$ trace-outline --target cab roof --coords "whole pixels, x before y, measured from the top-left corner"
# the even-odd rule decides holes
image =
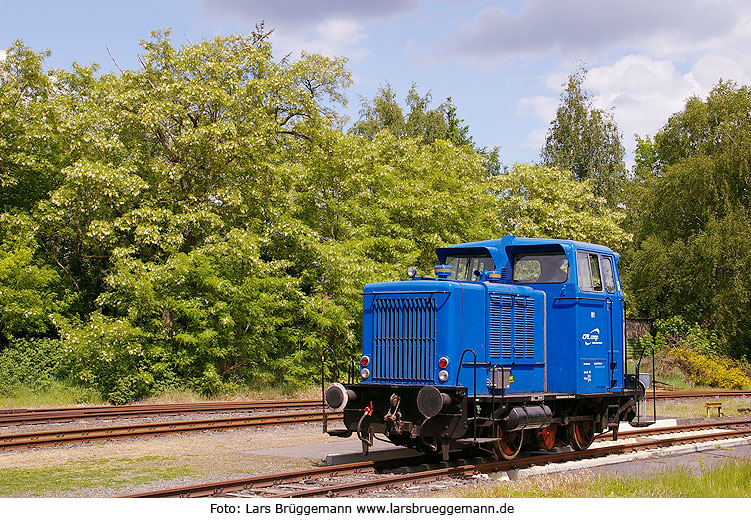
[[[453,245],[435,249],[440,263],[444,264],[447,256],[452,254],[469,253],[480,253],[489,252],[497,267],[507,263],[509,252],[516,250],[520,250],[524,247],[542,248],[547,247],[559,247],[568,254],[574,250],[585,250],[605,254],[615,255],[616,259],[620,256],[605,246],[584,242],[562,239],[550,239],[517,237],[513,235],[506,235],[499,239],[487,240]]]

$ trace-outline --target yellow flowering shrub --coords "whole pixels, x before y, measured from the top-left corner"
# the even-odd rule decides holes
[[[738,389],[751,386],[751,380],[741,367],[738,362],[723,356],[703,354],[697,351],[680,346],[670,348],[669,355],[674,357],[683,368],[687,370],[693,383],[700,386],[708,386],[724,388]]]

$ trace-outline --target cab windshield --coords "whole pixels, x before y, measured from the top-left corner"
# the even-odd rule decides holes
[[[451,256],[447,256],[445,264],[452,267],[451,279],[459,280],[474,281],[480,280],[474,274],[475,270],[484,271],[491,271],[495,269],[494,263],[491,257],[477,254],[471,255],[467,255]]]
[[[515,256],[513,271],[513,282],[519,284],[554,283],[563,283],[567,281],[569,273],[569,263],[566,255],[562,252],[537,252],[535,253],[520,253]]]

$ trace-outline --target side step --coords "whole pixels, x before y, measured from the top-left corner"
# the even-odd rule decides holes
[[[347,438],[351,436],[353,432],[347,429],[335,429],[327,431],[328,435],[335,437]]]
[[[489,443],[498,442],[502,440],[501,438],[481,437],[475,438],[465,438],[456,440],[457,443],[468,444],[482,444]]]

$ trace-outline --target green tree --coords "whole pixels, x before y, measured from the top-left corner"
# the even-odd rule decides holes
[[[56,122],[42,141],[37,120],[14,112],[2,142],[29,159],[3,163],[13,175],[0,218],[0,335],[3,339],[61,334],[63,346],[43,340],[22,353],[55,353],[64,358],[62,369],[79,382],[96,389],[111,402],[123,402],[173,386],[188,386],[209,394],[251,381],[305,384],[317,373],[321,348],[332,347],[345,359],[356,354],[359,344],[362,286],[368,282],[403,278],[409,264],[431,272],[437,246],[500,236],[504,233],[571,237],[614,245],[623,239],[618,213],[592,194],[591,181],[579,181],[557,168],[518,165],[504,176],[497,151],[474,150],[466,128],[450,101],[437,107],[413,86],[403,111],[387,87],[375,103],[373,126],[345,134],[337,110],[350,79],[343,60],[304,54],[297,60],[275,60],[267,32],[260,26],[252,35],[224,37],[175,48],[164,31],[145,42],[141,68],[99,75],[95,65],[41,73],[39,56],[28,51],[30,67],[12,69],[4,79],[9,86],[20,81],[11,77],[35,71],[47,94],[26,101]],[[50,181],[30,198],[19,200],[21,185],[32,185],[42,171]]]
[[[361,99],[360,119],[354,125],[351,132],[373,139],[378,132],[387,131],[398,138],[415,138],[426,144],[430,144],[439,139],[447,140],[456,145],[474,145],[467,126],[457,115],[457,109],[450,97],[443,103],[431,109],[432,95],[429,91],[421,96],[417,90],[417,85],[413,83],[406,98],[406,104],[409,110],[405,115],[405,111],[398,102],[396,92],[388,82],[385,87],[381,86],[373,100]]]
[[[78,350],[100,350],[87,333],[93,327],[87,316],[98,317],[96,325],[122,340],[102,345],[108,350],[139,353],[137,369],[113,353],[114,376],[95,379],[104,388],[117,388],[117,398],[127,398],[171,381],[170,374],[191,382],[204,391],[213,391],[216,383],[255,374],[239,360],[256,361],[257,375],[270,375],[279,357],[265,351],[271,344],[260,344],[261,335],[251,336],[254,326],[285,316],[297,333],[278,327],[282,340],[273,348],[281,353],[293,352],[315,326],[302,295],[294,292],[295,281],[286,277],[284,264],[258,259],[229,238],[241,237],[257,250],[266,234],[285,223],[284,209],[292,206],[291,188],[297,173],[298,149],[309,143],[325,144],[337,118],[330,105],[342,101],[341,89],[350,82],[342,61],[306,54],[296,61],[274,61],[267,32],[258,31],[249,36],[231,36],[175,49],[163,31],[144,45],[143,69],[102,76],[89,87],[86,105],[67,121],[70,147],[80,159],[63,169],[64,181],[39,208],[43,236],[56,263],[65,268],[79,294],[84,325],[66,328],[66,339]],[[237,249],[223,254],[245,270],[229,275],[213,251],[228,244]],[[282,301],[263,294],[289,288],[292,301],[287,309],[280,308]],[[236,304],[245,300],[257,307],[254,313]],[[144,375],[143,365],[165,368]],[[175,279],[182,266],[187,274],[183,280]],[[277,331],[264,325],[261,332]],[[81,362],[91,357],[79,353]],[[73,366],[84,372],[85,364]]]
[[[606,198],[612,207],[623,201],[622,191],[626,175],[624,160],[625,150],[621,142],[621,136],[611,113],[593,107],[592,96],[583,86],[587,70],[581,67],[575,73],[569,76],[561,97],[561,101],[547,134],[545,144],[540,151],[543,165],[556,166],[572,171],[578,180],[592,179],[595,194]]]
[[[43,334],[53,329],[54,315],[63,310],[65,301],[56,292],[56,286],[59,278],[57,272],[40,261],[37,255],[38,246],[34,238],[34,223],[25,215],[0,214],[0,340],[1,346],[7,345],[13,337],[31,334]]]
[[[407,134],[404,112],[398,102],[396,92],[388,82],[385,86],[381,86],[372,101],[365,98],[361,98],[360,118],[353,127],[352,132],[373,139],[377,133],[386,130],[399,139]]]
[[[505,175],[494,177],[492,189],[495,195],[496,214],[501,218],[501,228],[517,235],[532,237],[560,237],[606,245],[621,252],[631,240],[631,236],[620,227],[626,215],[623,210],[611,208],[604,198],[593,195],[592,180],[578,181],[570,171],[556,167],[516,164]]]
[[[13,210],[28,211],[55,186],[63,143],[57,130],[60,118],[51,99],[55,94],[55,87],[51,78],[43,69],[43,60],[50,55],[50,51],[35,53],[19,40],[6,50],[5,58],[0,61],[0,213]]]
[[[653,317],[684,316],[687,321],[699,323],[720,333],[734,354],[751,353],[751,317],[747,312],[748,295],[751,290],[751,247],[748,243],[751,208],[751,170],[748,159],[751,154],[751,88],[721,81],[704,100],[694,96],[687,101],[684,110],[673,115],[653,139],[640,140],[636,168],[637,177],[629,207],[635,209],[632,218],[637,247],[630,259],[628,286],[638,310]]]

